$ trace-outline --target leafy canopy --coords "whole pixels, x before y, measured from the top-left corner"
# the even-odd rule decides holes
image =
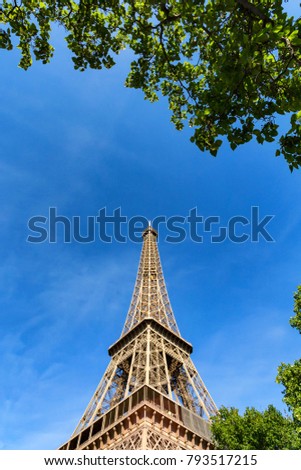
[[[277,382],[282,384],[285,387],[283,392],[284,396],[283,400],[287,404],[293,415],[293,417],[299,430],[300,435],[301,437],[301,357],[292,364],[281,364],[278,369]],[[291,317],[290,322],[291,326],[297,329],[301,335],[301,286],[298,286],[298,288],[294,295],[294,310],[295,316]]]
[[[283,154],[291,170],[301,166],[301,20],[290,17],[284,12],[281,0],[175,0],[166,1],[66,0],[19,0],[9,1],[3,0],[0,6],[0,47],[10,51],[16,43],[21,52],[20,67],[26,70],[32,63],[32,57],[45,63],[49,62],[54,52],[50,39],[52,25],[57,24],[65,28],[67,45],[72,52],[75,68],[82,71],[89,67],[96,69],[112,67],[119,53],[128,47],[134,54],[125,86],[142,89],[147,99],[155,102],[161,94],[167,96],[172,114],[171,118],[177,129],[182,130],[185,121],[195,131],[191,139],[202,151],[207,150],[215,157],[224,139],[228,139],[232,149],[251,140],[254,136],[259,143],[272,142],[279,136],[276,155]],[[290,128],[284,135],[279,134],[279,115],[290,114]]]
[[[239,413],[237,408],[231,408],[221,407],[220,414],[214,417],[211,428],[217,450],[246,450],[301,449],[301,440],[297,432],[291,419],[283,416],[274,406],[270,405],[263,413],[253,408],[247,408],[242,416]]]

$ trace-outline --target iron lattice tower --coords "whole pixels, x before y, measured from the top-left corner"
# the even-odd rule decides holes
[[[193,346],[182,338],[178,329],[167,293],[157,246],[157,233],[150,225],[143,233],[144,240],[134,292],[121,336],[109,349],[111,360],[84,414],[69,441],[59,448],[62,450],[131,449],[208,449],[213,448],[210,432],[210,418],[217,413],[217,408],[190,358]]]

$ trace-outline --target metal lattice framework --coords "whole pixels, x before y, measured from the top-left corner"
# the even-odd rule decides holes
[[[125,334],[138,323],[146,318],[153,318],[176,333],[180,335],[168,296],[162,269],[156,239],[158,234],[151,226],[143,233],[144,241],[134,291],[122,334]]]
[[[181,445],[177,439],[173,440],[161,434],[159,427],[157,430],[154,426],[150,427],[150,426],[146,424],[140,427],[130,434],[124,439],[114,446],[114,450],[134,450],[138,449],[155,450],[186,450],[183,444]]]
[[[83,416],[75,430],[71,439],[62,449],[87,448],[128,449],[169,449],[208,448],[211,444],[209,427],[203,423],[217,413],[217,408],[195,367],[190,357],[192,346],[181,337],[178,329],[168,297],[160,261],[156,239],[158,234],[151,226],[143,233],[144,240],[137,278],[131,303],[121,337],[109,349],[111,360]],[[160,407],[155,411],[149,407],[154,393],[158,395],[154,403]],[[169,431],[164,437],[161,432],[167,429],[176,429],[172,437]],[[127,421],[117,426],[121,417],[124,421],[126,415],[131,424]],[[111,436],[109,430],[115,423],[115,430]],[[172,428],[171,423],[175,424],[177,420],[177,427]],[[161,417],[158,425],[156,414]],[[191,432],[190,441],[186,436]],[[184,434],[178,430],[183,427]],[[119,411],[127,408],[125,413]],[[170,414],[171,409],[177,410]]]

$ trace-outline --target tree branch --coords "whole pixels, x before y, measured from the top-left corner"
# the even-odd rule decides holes
[[[300,67],[301,65],[301,60],[296,56],[296,52],[293,46],[288,38],[284,37],[281,38],[281,39],[286,45],[290,53],[292,59],[293,57],[297,62]]]
[[[220,50],[223,51],[223,47],[222,46],[216,39],[208,28],[203,24],[201,25],[203,26],[201,26],[208,36],[213,39],[213,40]]]
[[[253,4],[248,1],[249,0],[236,0],[238,4],[242,6],[246,12],[251,13],[255,16],[266,22],[271,23],[273,23],[273,20],[264,13],[257,7]]]

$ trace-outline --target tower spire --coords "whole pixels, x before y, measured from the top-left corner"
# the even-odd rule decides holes
[[[166,327],[170,329],[177,334],[180,335],[172,309],[168,296],[159,255],[157,243],[157,231],[151,226],[149,221],[149,225],[143,233],[143,245],[133,294],[123,330],[122,335],[126,333],[145,318],[153,318]]]
[[[206,449],[213,448],[210,430],[210,418],[219,412],[191,359],[192,346],[180,335],[168,297],[158,251],[156,231],[150,224],[143,233],[143,245],[134,292],[121,336],[108,350],[111,360],[84,414],[69,441],[59,449],[65,450],[86,449]]]

